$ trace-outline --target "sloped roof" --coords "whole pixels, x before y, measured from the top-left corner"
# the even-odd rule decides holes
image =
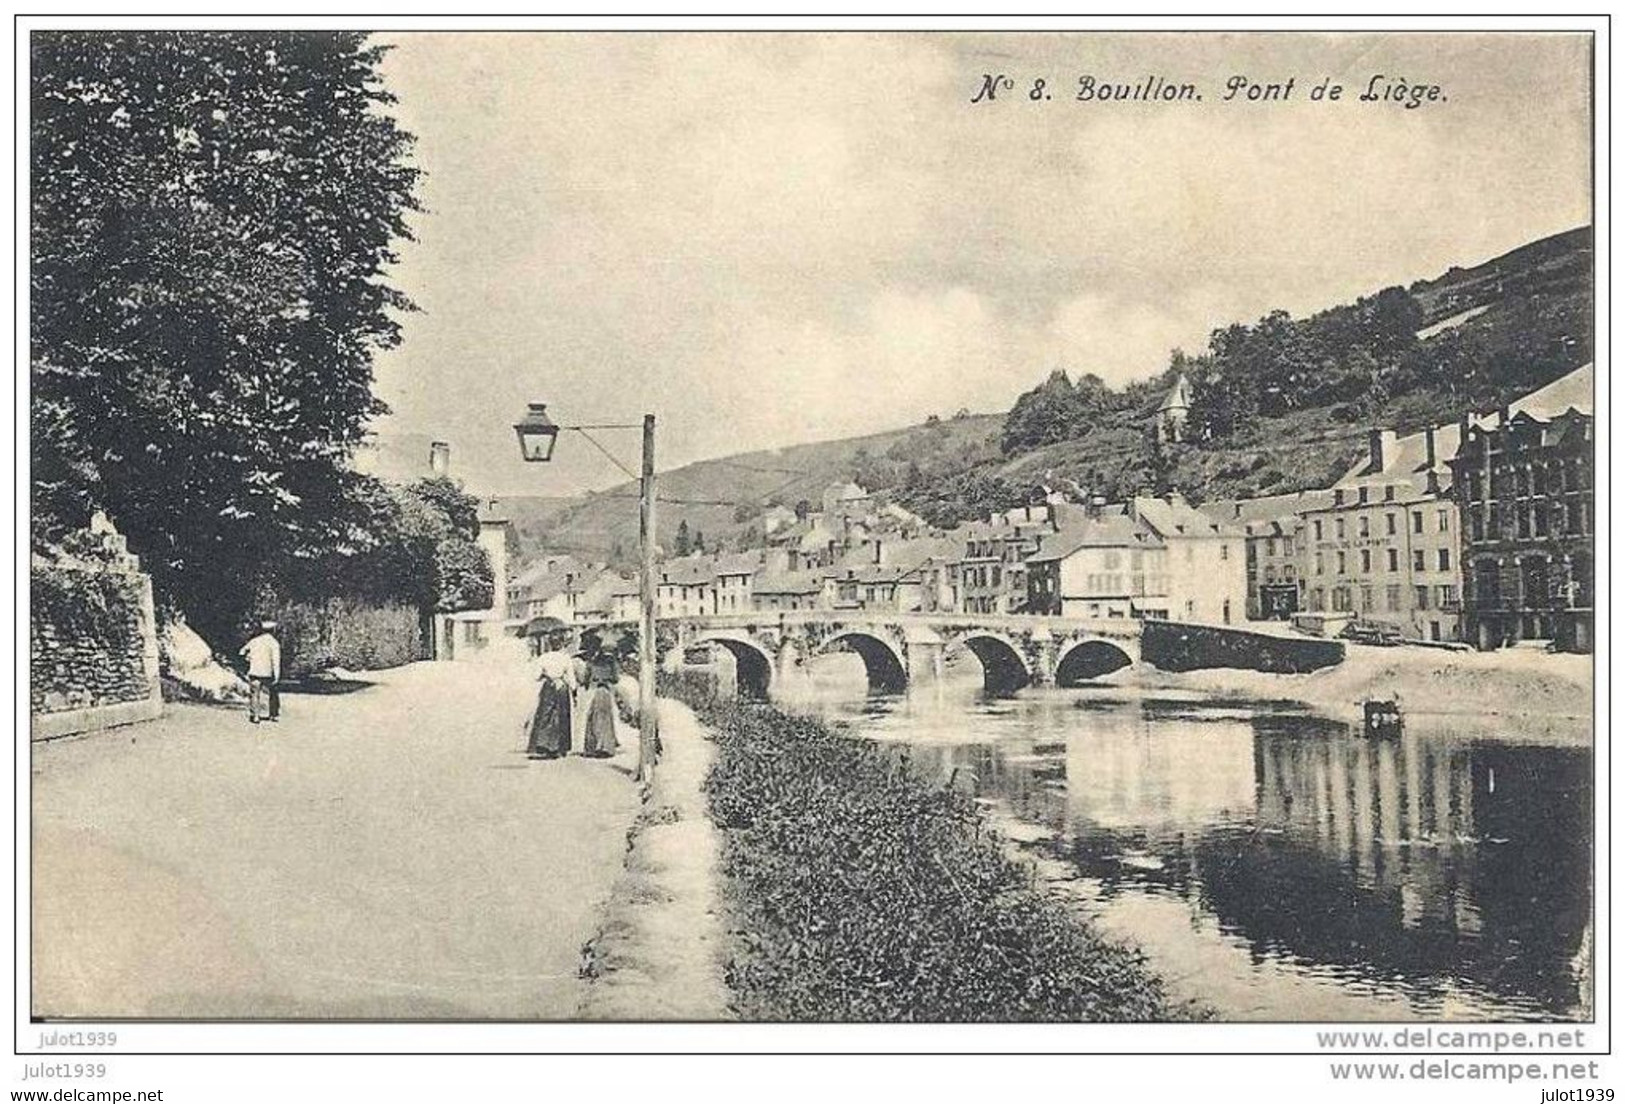
[[[1307,511],[1327,508],[1333,504],[1334,496],[1330,489],[1319,489],[1293,493],[1234,500],[1217,500],[1204,504],[1200,509],[1219,523],[1235,526],[1250,526],[1257,523],[1276,522],[1299,515]]]
[[[657,580],[660,585],[671,585],[688,586],[709,583],[715,579],[715,564],[708,556],[690,556],[667,561],[657,566]]]
[[[821,591],[823,587],[822,576],[809,572],[784,572],[772,571],[762,568],[753,575],[752,586],[753,593],[766,595],[777,594],[792,594],[796,595],[815,594]]]
[[[1227,523],[1222,523],[1192,506],[1182,498],[1166,499],[1138,496],[1131,501],[1134,514],[1165,539],[1172,537],[1200,537],[1241,536],[1241,530]]]
[[[1095,518],[1086,518],[1042,539],[1038,552],[1026,558],[1027,564],[1062,560],[1085,548],[1099,547],[1156,548],[1165,546],[1163,540],[1149,527],[1121,512],[1106,512]]]
[[[1509,404],[1509,416],[1524,414],[1547,421],[1571,408],[1585,414],[1593,413],[1594,364],[1588,363]],[[1390,441],[1381,472],[1370,470],[1369,455],[1362,455],[1336,483],[1345,484],[1385,477],[1393,478],[1426,475],[1426,430]],[[1461,445],[1461,427],[1458,421],[1434,427],[1435,471],[1448,478],[1447,462],[1455,457]],[[1500,428],[1500,412],[1469,415],[1469,424],[1486,429]]]
[[[546,574],[528,587],[527,597],[531,600],[545,600],[559,594],[583,594],[607,572],[605,568],[589,567],[581,570],[561,571]]]
[[[734,552],[716,557],[714,570],[716,575],[753,575],[761,563],[761,557],[755,553],[745,552]]]
[[[1159,407],[1159,412],[1165,412],[1178,408],[1189,408],[1191,404],[1189,381],[1182,372],[1176,378],[1173,384],[1165,395]]]
[[[1589,362],[1511,404],[1510,414],[1526,413],[1535,418],[1549,420],[1571,408],[1583,414],[1593,414],[1594,366]]]
[[[600,572],[580,590],[585,603],[605,603],[614,597],[627,582],[623,576],[608,570]],[[634,580],[631,584],[631,594],[639,593],[637,584]]]
[[[601,567],[584,562],[570,555],[545,557],[528,565],[509,582],[510,587],[530,590],[533,597],[538,588],[552,588],[549,593],[556,593],[567,576],[602,571]]]

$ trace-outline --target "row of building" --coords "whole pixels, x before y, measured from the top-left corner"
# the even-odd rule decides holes
[[[1351,618],[1389,624],[1411,639],[1469,642],[1485,650],[1524,640],[1548,640],[1567,650],[1590,651],[1593,625],[1593,368],[1589,364],[1500,410],[1400,438],[1391,431],[1371,431],[1365,455],[1329,488],[1296,494],[1207,504],[1206,512],[1246,533],[1247,616],[1252,619],[1320,618],[1330,622]]]
[[[824,508],[771,535],[767,547],[752,551],[673,558],[658,564],[657,616],[664,618],[815,609],[1164,618],[1227,623],[1243,620],[1246,600],[1242,529],[1217,521],[1178,497],[1137,496],[1123,503],[1073,503],[1057,497],[944,532],[849,483],[826,492]],[[634,578],[567,556],[543,556],[507,583],[507,618],[514,623],[550,618],[570,623],[631,620],[636,616],[638,589]]]
[[[667,559],[658,565],[657,615],[663,618],[813,609],[1117,618],[1156,618],[1219,624],[1290,619],[1327,633],[1352,619],[1387,624],[1411,640],[1468,641],[1486,649],[1525,639],[1552,640],[1565,649],[1590,650],[1592,625],[1592,369],[1588,365],[1498,412],[1409,435],[1374,429],[1361,456],[1330,488],[1195,506],[1178,494],[1076,502],[1059,495],[944,532],[855,483],[834,484],[811,507],[772,518],[762,549]],[[505,582],[505,615],[510,627],[548,618],[564,623],[635,621],[640,603],[636,578],[562,554],[540,557]]]

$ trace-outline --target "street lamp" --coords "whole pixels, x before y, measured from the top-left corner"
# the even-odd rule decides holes
[[[645,414],[641,424],[559,425],[546,415],[546,404],[531,402],[524,418],[514,426],[525,462],[550,462],[561,430],[578,431],[607,455],[611,455],[590,435],[589,430],[642,430],[642,458],[640,482],[640,521],[639,528],[640,568],[639,724],[639,757],[637,779],[644,782],[651,776],[658,748],[655,683],[656,659],[654,545],[655,474],[654,469],[654,414]]]
[[[548,462],[551,458],[561,428],[546,415],[546,403],[529,403],[525,417],[514,426],[520,445],[522,455],[526,462]]]

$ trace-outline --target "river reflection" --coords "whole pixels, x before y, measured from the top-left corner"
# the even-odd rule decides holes
[[[971,777],[996,816],[1039,838],[1033,845],[1075,873],[1083,909],[1145,948],[1178,995],[1200,997],[1227,1019],[1584,1019],[1578,961],[1589,957],[1591,772],[1590,748],[1525,744],[1514,735],[1431,734],[1372,740],[1287,703],[1222,704],[1107,688],[1066,691],[1027,690],[1013,700],[985,701],[969,687],[896,698],[870,698],[849,682],[838,680],[799,697],[798,708],[812,708],[875,739],[903,742],[918,770],[942,779]]]

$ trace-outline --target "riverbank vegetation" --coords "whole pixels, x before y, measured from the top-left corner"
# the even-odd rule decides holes
[[[667,691],[685,697],[717,739],[717,759],[706,784],[712,818],[724,835],[722,870],[737,935],[726,973],[738,1015],[751,1020],[880,1021],[1140,1021],[1192,1017],[1194,1010],[1172,1004],[1139,951],[1107,939],[1037,884],[1030,869],[1012,859],[966,794],[932,787],[910,769],[906,759],[872,743],[843,736],[821,722],[766,706],[722,701],[696,681],[671,682]]]

